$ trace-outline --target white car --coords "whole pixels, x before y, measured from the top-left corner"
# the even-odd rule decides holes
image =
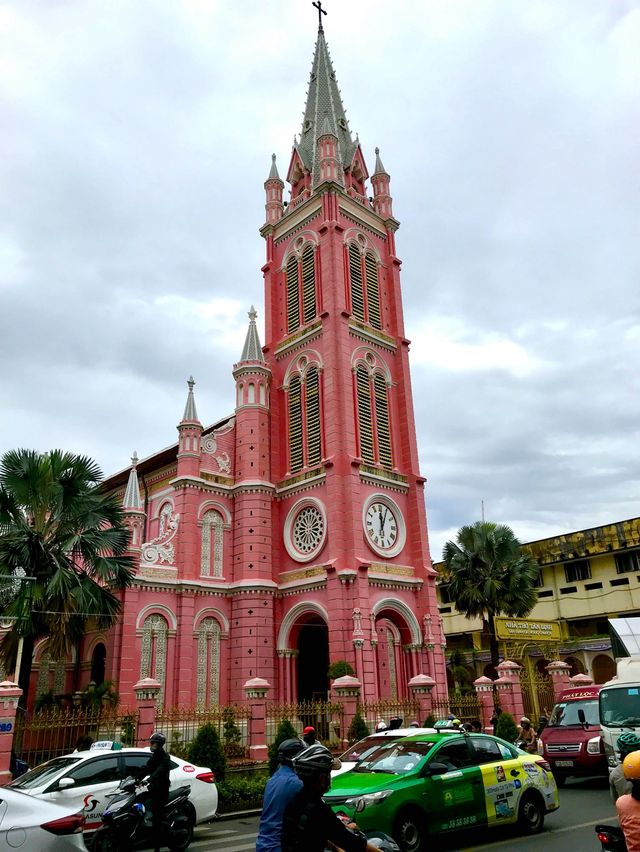
[[[340,756],[341,765],[340,769],[333,770],[331,774],[333,778],[352,769],[377,748],[381,741],[400,739],[404,737],[419,734],[433,734],[437,732],[432,728],[409,727],[405,728],[387,729],[374,733],[353,744],[345,753]]]
[[[122,748],[115,750],[108,748],[93,748],[88,751],[78,752],[55,758],[33,769],[11,782],[10,787],[36,797],[83,811],[86,819],[85,832],[93,832],[102,825],[102,815],[110,801],[109,794],[113,793],[124,778],[137,774],[145,766],[151,755],[150,748]],[[196,824],[212,819],[217,812],[218,797],[214,774],[210,769],[196,766],[171,754],[170,788],[175,789],[187,783],[191,788],[189,800],[194,809]]]
[[[43,801],[34,802],[33,798],[25,794],[6,787],[0,787],[0,849],[5,850],[17,849],[26,852],[86,852],[87,848],[83,839],[84,816],[72,805],[62,806]]]

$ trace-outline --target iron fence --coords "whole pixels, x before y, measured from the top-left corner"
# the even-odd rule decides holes
[[[451,713],[462,722],[469,722],[480,718],[481,711],[479,702],[476,694],[451,691],[446,699],[434,699],[432,706],[432,714],[438,719],[446,718]]]
[[[314,727],[318,739],[330,747],[339,745],[346,734],[344,730],[344,709],[342,704],[338,702],[322,701],[311,701],[296,703],[267,703],[266,708],[266,739],[268,744],[275,741],[278,727],[282,721],[289,721],[299,735],[303,730],[307,726]]]
[[[370,730],[374,731],[379,721],[383,721],[387,726],[391,718],[402,718],[402,727],[408,727],[413,720],[421,723],[425,720],[419,718],[419,703],[412,699],[402,699],[386,698],[375,701],[366,701],[361,703],[360,711]]]
[[[205,708],[184,707],[178,706],[159,710],[156,717],[156,727],[166,734],[170,753],[185,757],[190,744],[202,726],[211,725],[216,729],[227,757],[239,758],[247,756],[249,745],[249,731],[251,716],[251,707],[242,705],[230,705]]]

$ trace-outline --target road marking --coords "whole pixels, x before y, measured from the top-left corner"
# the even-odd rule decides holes
[[[226,835],[233,834],[233,837],[222,837],[221,834],[211,834],[204,838],[195,840],[190,844],[189,849],[203,848],[207,847],[210,848],[212,843],[225,841],[226,843],[250,839],[254,840],[252,844],[239,846],[226,847],[227,852],[240,852],[238,850],[255,849],[255,843],[257,836],[257,832],[246,834],[236,834],[232,832],[224,832]]]
[[[592,821],[550,830],[541,834],[521,836],[518,839],[519,843],[529,840],[534,840],[534,839],[587,827],[594,826],[600,823],[605,823],[612,820],[612,816],[610,812],[607,816]],[[475,852],[482,849],[497,848],[503,846],[513,845],[513,837],[512,839],[492,843],[488,843],[481,846],[467,847],[459,852]]]

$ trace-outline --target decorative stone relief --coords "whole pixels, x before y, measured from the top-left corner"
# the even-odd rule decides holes
[[[354,608],[352,615],[354,627],[353,632],[354,637],[363,637],[362,622],[362,616],[360,608]]]
[[[432,619],[431,615],[427,614],[423,617],[424,631],[424,641],[426,645],[433,644]]]
[[[203,452],[210,455],[214,455],[217,449],[217,443],[216,438],[212,435],[208,435],[202,440],[202,444],[201,444]]]
[[[179,523],[179,515],[174,513],[171,505],[167,503],[163,507],[160,514],[159,535],[151,541],[143,544],[141,548],[141,563],[153,564],[160,563],[173,564],[175,557],[174,548],[172,541],[177,531]]]
[[[389,677],[389,681],[391,696],[396,699],[398,695],[397,688],[397,675],[396,668],[395,645],[394,637],[391,630],[387,629],[386,634]]]
[[[217,511],[209,510],[203,515],[201,542],[201,567],[200,574],[204,577],[222,577],[223,553],[223,519]]]
[[[220,454],[216,455],[217,447],[217,442],[216,437],[212,434],[205,436],[202,442],[202,448],[203,452],[215,459],[218,465],[220,473],[229,474],[231,470],[231,460],[229,455],[226,451],[222,451]]]
[[[42,652],[40,659],[40,667],[36,687],[36,697],[39,697],[50,690],[49,683],[50,659],[49,651],[46,650]]]
[[[54,681],[53,690],[54,694],[59,694],[65,692],[65,685],[66,665],[65,660],[59,660],[54,663],[53,669],[54,671]]]
[[[198,633],[197,672],[197,705],[199,709],[217,705],[219,701],[220,640],[220,626],[214,618],[206,618],[201,622]]]
[[[168,625],[165,619],[159,613],[147,617],[143,625],[141,649],[140,680],[152,676],[162,685],[157,700],[158,707],[162,707],[164,699],[167,651]]]
[[[221,453],[222,454],[214,457],[218,464],[220,472],[224,473],[229,474],[231,469],[231,461],[229,456],[226,451]]]

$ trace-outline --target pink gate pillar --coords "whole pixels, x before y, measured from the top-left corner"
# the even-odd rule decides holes
[[[517,721],[524,715],[524,704],[520,678],[521,666],[513,661],[507,660],[499,664],[496,669],[499,675],[498,679],[494,682],[497,693],[500,706],[502,710],[511,713]]]
[[[546,669],[552,680],[554,693],[554,697],[557,701],[559,694],[567,689],[571,687],[570,674],[570,666],[565,662],[558,660],[549,664]]]
[[[429,715],[430,715],[433,707],[432,702],[431,693],[435,685],[435,680],[429,675],[419,674],[410,679],[408,685],[414,697],[418,703],[419,722],[421,726]]]
[[[249,757],[254,760],[266,760],[268,756],[268,745],[266,741],[266,697],[271,686],[269,682],[262,678],[254,677],[244,683],[244,689],[247,700],[251,702],[251,717],[249,723]]]
[[[11,681],[3,681],[0,686],[0,785],[5,785],[13,779],[10,771],[11,753],[13,742],[16,712],[19,699],[22,694],[21,688],[15,683]]]
[[[570,685],[573,687],[583,687],[592,685],[594,682],[590,676],[585,674],[580,673],[570,678]]]
[[[358,709],[362,685],[356,677],[346,675],[333,681],[332,689],[338,701],[342,703],[343,707],[344,730],[340,731],[343,747],[348,746],[348,738],[347,734],[352,720]]]
[[[494,732],[490,722],[493,715],[495,703],[494,700],[494,684],[492,680],[484,675],[472,682],[475,688],[480,710],[480,718],[483,729],[489,729],[492,734]]]
[[[134,692],[136,699],[138,714],[138,720],[136,732],[136,745],[142,747],[146,746],[151,735],[154,731],[156,724],[157,701],[161,688],[161,684],[155,679],[148,677],[137,682],[134,686]]]

